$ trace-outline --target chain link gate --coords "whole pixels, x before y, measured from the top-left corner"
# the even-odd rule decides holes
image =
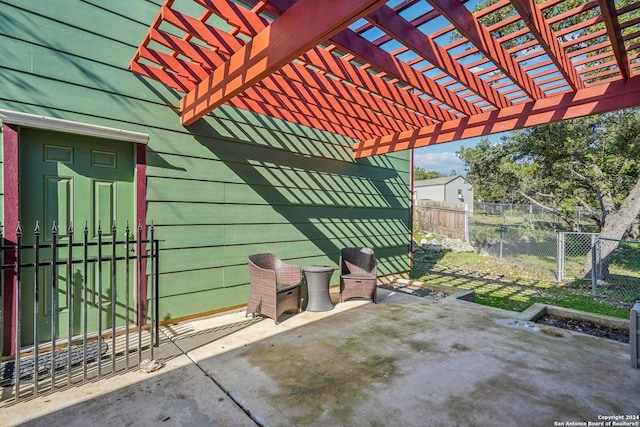
[[[557,281],[560,282],[566,280],[590,280],[590,276],[584,276],[592,269],[585,263],[598,236],[596,233],[572,232],[558,232],[558,266]]]

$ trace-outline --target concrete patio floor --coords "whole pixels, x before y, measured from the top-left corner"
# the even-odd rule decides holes
[[[640,415],[640,370],[630,367],[629,344],[558,330],[557,335],[504,326],[495,320],[515,318],[517,314],[450,298],[434,301],[380,289],[378,305],[355,300],[340,304],[332,311],[320,313],[305,312],[290,316],[276,326],[270,319],[260,320],[245,319],[243,311],[163,327],[164,340],[155,357],[166,365],[154,373],[131,372],[14,404],[0,409],[0,425],[82,426],[86,425],[297,426],[550,426],[605,422],[612,416]],[[638,418],[629,420],[631,425],[640,425]]]

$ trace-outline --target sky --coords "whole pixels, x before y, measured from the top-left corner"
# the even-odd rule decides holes
[[[414,149],[414,167],[419,167],[427,171],[436,171],[446,175],[450,175],[454,169],[458,175],[466,175],[463,161],[459,159],[455,153],[462,147],[469,148],[475,147],[482,137],[478,137],[447,143],[445,143]],[[506,133],[490,135],[486,136],[492,144],[500,141],[500,137]]]

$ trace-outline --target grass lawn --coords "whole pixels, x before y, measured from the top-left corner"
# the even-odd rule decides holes
[[[434,253],[417,252],[414,256],[414,267],[410,273],[410,277],[416,280],[474,290],[477,303],[515,311],[523,311],[531,305],[537,302],[623,318],[629,318],[629,307],[621,307],[591,295],[591,283],[583,281],[573,281],[557,283],[543,274],[476,253],[456,253],[452,252]]]

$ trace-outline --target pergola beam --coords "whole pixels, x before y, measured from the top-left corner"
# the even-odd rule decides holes
[[[574,67],[564,51],[558,40],[553,34],[551,27],[547,25],[540,9],[534,0],[511,0],[512,4],[528,27],[543,49],[556,66],[573,90],[583,89],[584,85]]]
[[[499,111],[492,111],[469,117],[462,118],[410,131],[375,138],[354,144],[354,156],[358,158],[404,150],[508,131],[601,113],[637,106],[640,95],[640,77],[635,77],[628,80],[617,80],[609,83],[591,86],[577,91],[519,104]]]
[[[428,0],[429,3],[453,24],[455,28],[489,59],[508,77],[526,93],[530,98],[535,100],[543,98],[543,93],[537,85],[519,66],[516,62],[496,40],[492,36],[463,4],[460,0]]]
[[[348,26],[353,21],[369,13],[384,4],[385,0],[342,0],[338,2],[330,0],[301,0],[292,6],[268,27],[264,29],[246,44],[233,53],[223,65],[217,68],[182,99],[180,105],[181,121],[184,126],[191,124],[299,56]]]
[[[600,5],[601,12],[606,26],[607,31],[619,70],[624,80],[629,79],[630,75],[629,63],[626,50],[624,44],[620,26],[617,16],[615,3],[614,0],[598,0]]]

